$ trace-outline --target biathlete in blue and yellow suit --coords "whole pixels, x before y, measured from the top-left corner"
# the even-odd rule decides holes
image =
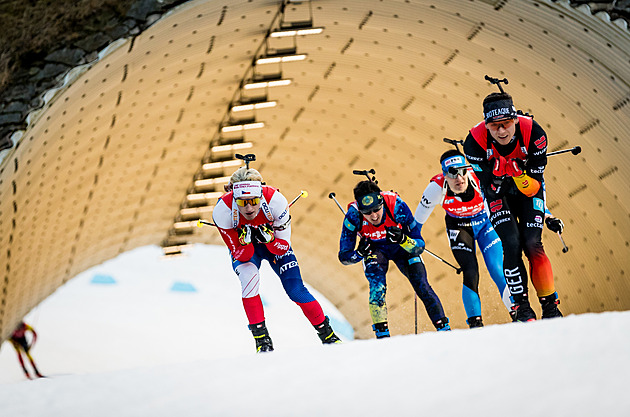
[[[382,192],[375,182],[366,180],[358,183],[354,190],[355,202],[349,204],[343,224],[338,257],[342,264],[349,265],[363,261],[364,272],[369,284],[369,308],[373,323],[373,329],[377,338],[389,337],[386,301],[386,275],[390,260],[394,262],[398,268],[408,279],[423,304],[437,331],[450,330],[449,320],[445,315],[441,302],[428,282],[425,266],[420,255],[424,249],[424,244],[419,227],[406,203],[395,192]],[[356,236],[360,236],[360,242],[355,251]]]
[[[503,249],[500,238],[490,222],[478,179],[471,168],[466,166],[465,157],[457,150],[453,149],[443,153],[440,159],[442,173],[433,177],[424,192],[415,212],[415,218],[421,227],[427,221],[436,204],[442,205],[445,212],[446,230],[452,253],[462,269],[463,275],[462,298],[467,317],[467,323],[470,328],[483,327],[481,303],[478,291],[479,279],[479,268],[475,249],[477,243],[491,277],[498,289],[502,300],[510,313],[513,304],[503,271]]]

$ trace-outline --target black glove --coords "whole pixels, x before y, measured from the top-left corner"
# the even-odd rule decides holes
[[[360,240],[359,244],[355,251],[360,257],[365,258],[370,252],[372,243],[370,239],[363,236]]]
[[[393,226],[389,226],[385,228],[386,230],[386,237],[388,242],[393,243],[399,244],[402,243],[405,238],[405,236],[403,232],[400,228]]]
[[[496,200],[501,199],[505,193],[504,178],[494,177],[490,186],[485,189],[485,196],[488,201]]]
[[[272,226],[268,224],[263,224],[252,228],[252,241],[256,243],[262,243],[264,244],[269,243],[275,240],[274,230]]]
[[[563,232],[564,225],[561,219],[553,217],[548,217],[545,219],[545,223],[547,226],[547,228],[553,232],[562,234],[561,233]]]

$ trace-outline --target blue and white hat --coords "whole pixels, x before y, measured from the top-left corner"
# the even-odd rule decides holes
[[[454,155],[452,156],[447,158],[442,161],[441,164],[442,170],[445,174],[449,172],[448,170],[450,167],[457,168],[463,167],[467,164],[466,163],[464,156],[460,155]]]

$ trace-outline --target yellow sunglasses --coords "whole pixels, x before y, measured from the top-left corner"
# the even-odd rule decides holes
[[[248,199],[236,199],[236,202],[238,206],[244,207],[249,204],[250,205],[254,206],[259,204],[260,202],[260,198],[256,197],[258,198]]]

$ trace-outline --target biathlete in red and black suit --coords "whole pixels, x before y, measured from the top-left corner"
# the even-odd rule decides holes
[[[547,139],[545,131],[533,118],[517,114],[511,96],[506,93],[492,93],[483,100],[484,120],[471,129],[464,142],[464,152],[478,177],[490,211],[490,219],[502,242],[504,254],[503,268],[506,281],[515,302],[516,321],[534,321],[536,316],[529,303],[527,273],[521,255],[523,250],[529,261],[531,279],[542,306],[542,318],[563,317],[558,308],[559,300],[555,288],[551,264],[544,250],[541,237],[545,216],[544,172],[547,162]],[[550,230],[561,230],[561,220],[546,219]]]
[[[328,344],[341,342],[332,329],[320,305],[303,284],[297,260],[291,246],[291,232],[289,206],[286,199],[277,189],[263,184],[261,175],[257,170],[242,166],[231,177],[229,186],[231,190],[222,196],[213,210],[213,219],[232,256],[232,266],[241,283],[243,304],[256,345],[257,352],[273,351],[273,345],[266,326],[263,306],[259,293],[260,276],[259,269],[263,260],[267,261],[278,276],[289,298],[301,308],[306,317],[315,328],[323,344]]]
[[[11,335],[10,341],[17,353],[19,362],[27,378],[32,379],[32,378],[28,371],[22,356],[22,352],[26,356],[30,363],[36,376],[41,378],[43,375],[39,371],[35,364],[34,360],[31,355],[30,351],[37,339],[37,333],[31,326],[21,321]],[[32,335],[32,341],[29,343],[26,336],[29,331]]]
[[[377,338],[389,337],[386,301],[386,276],[390,259],[394,262],[400,271],[407,277],[415,292],[424,304],[426,310],[435,327],[439,331],[450,330],[449,320],[445,315],[441,302],[427,280],[426,270],[421,257],[425,245],[421,235],[419,226],[406,203],[395,192],[382,192],[374,181],[360,181],[354,189],[355,202],[349,205],[343,224],[340,240],[339,260],[343,265],[350,265],[363,261],[364,272],[369,284],[369,307],[375,334]],[[360,236],[360,242],[355,251],[356,236]]]

